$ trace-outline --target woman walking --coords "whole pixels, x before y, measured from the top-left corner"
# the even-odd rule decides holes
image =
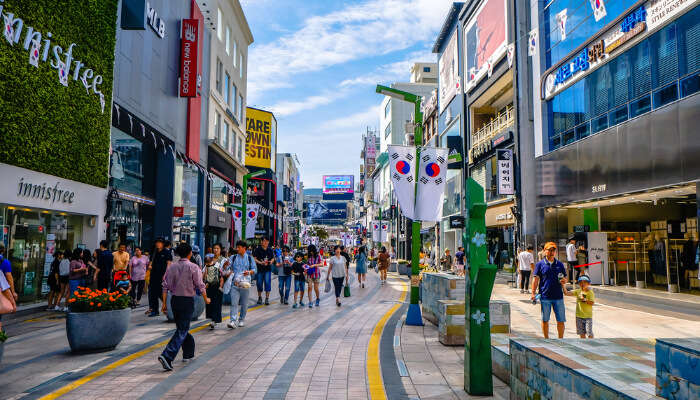
[[[82,249],[76,248],[73,252],[70,263],[69,268],[70,269],[69,276],[69,291],[66,296],[66,302],[71,295],[78,289],[78,286],[82,286],[83,281],[84,277],[87,273],[88,269],[82,259]]]
[[[63,257],[59,264],[59,277],[58,281],[60,286],[58,298],[56,301],[55,311],[67,311],[67,305],[69,284],[70,264],[70,260],[71,254],[68,250],[63,253]],[[65,297],[64,307],[63,310],[60,306],[61,299]]]
[[[92,253],[89,249],[83,249],[81,258],[87,269],[85,275],[83,279],[82,286],[87,287],[92,287],[94,280],[94,274],[96,270],[96,265]]]
[[[367,261],[366,248],[362,245],[357,252],[355,257],[356,267],[356,272],[358,279],[358,283],[362,289],[365,285],[367,268]]]
[[[60,297],[60,291],[61,287],[59,281],[59,265],[63,257],[63,252],[59,251],[54,251],[54,258],[51,264],[50,269],[49,275],[47,281],[50,291],[48,295],[48,306],[47,311],[53,311],[58,304],[57,302]]]
[[[230,273],[229,269],[230,261],[222,255],[222,245],[217,243],[213,247],[213,252],[214,256],[211,264],[205,266],[204,281],[206,288],[207,296],[211,301],[206,307],[206,318],[210,318],[210,329],[215,329],[216,325],[222,322],[222,308],[223,292],[222,292],[224,280]]]
[[[339,308],[341,306],[340,297],[344,284],[347,280],[348,273],[347,272],[348,266],[345,258],[341,254],[341,246],[335,246],[334,251],[335,254],[329,259],[329,269],[327,279],[328,281],[332,276],[335,292],[336,300],[336,304]]]
[[[308,284],[308,292],[309,308],[313,308],[312,297],[312,288],[315,293],[316,297],[315,303],[318,308],[320,305],[320,296],[319,285],[321,273],[320,267],[323,267],[323,260],[314,245],[309,245],[307,249],[307,263],[309,267],[306,272]]]
[[[381,285],[385,285],[387,277],[387,272],[389,267],[389,263],[390,257],[385,247],[383,245],[378,256],[378,268],[380,272]]]

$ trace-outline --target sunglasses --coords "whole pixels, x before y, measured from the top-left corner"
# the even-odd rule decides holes
[[[557,249],[555,248],[551,247],[547,249],[545,250],[547,251],[554,251]]]

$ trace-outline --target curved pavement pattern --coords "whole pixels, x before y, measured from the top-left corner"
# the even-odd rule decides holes
[[[258,306],[249,311],[246,327],[233,330],[223,327],[210,332],[202,319],[193,325],[196,347],[196,357],[192,362],[185,364],[176,359],[174,372],[164,372],[156,359],[172,332],[173,325],[158,320],[145,318],[141,309],[133,314],[131,328],[121,345],[109,353],[74,355],[69,353],[62,325],[44,328],[45,335],[11,339],[5,349],[5,361],[13,360],[12,364],[0,364],[0,385],[3,389],[3,398],[50,399],[159,399],[164,398],[195,399],[351,399],[407,398],[393,349],[394,333],[401,317],[408,287],[407,280],[392,276],[386,286],[380,287],[377,274],[368,274],[369,281],[364,290],[353,284],[351,298],[341,298],[342,307],[335,307],[333,293],[322,294],[321,307],[295,309],[275,303],[268,306]],[[378,379],[367,366],[375,360],[380,366],[377,371],[381,385],[371,390],[370,382]],[[378,345],[367,354],[373,342]]]

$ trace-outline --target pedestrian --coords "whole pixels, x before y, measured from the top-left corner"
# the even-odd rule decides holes
[[[574,272],[576,269],[576,280],[580,274],[577,268],[574,267],[579,264],[577,264],[577,249],[575,244],[576,242],[574,237],[571,237],[568,244],[566,246],[566,253],[568,268],[568,280],[571,282],[577,282],[574,279]]]
[[[346,262],[346,267],[347,265],[348,269],[351,262],[351,258],[350,256],[346,251],[346,250],[345,246],[341,245],[340,244],[341,256],[343,256],[345,258]]]
[[[231,296],[230,319],[228,325],[229,329],[236,329],[236,327],[245,327],[244,321],[247,313],[248,303],[252,277],[256,272],[256,263],[252,256],[247,252],[247,243],[240,239],[236,244],[236,254],[233,259],[231,267],[231,273],[226,285],[230,292]]]
[[[50,267],[49,275],[47,279],[47,283],[50,289],[47,300],[48,304],[47,311],[53,311],[57,305],[57,301],[60,296],[59,269],[59,264],[63,257],[63,252],[54,249],[54,257]]]
[[[440,259],[441,265],[443,270],[447,271],[451,271],[452,270],[453,260],[448,247],[444,252],[444,256]]]
[[[118,291],[123,295],[128,295],[132,291],[132,287],[130,275],[127,271],[120,270],[115,272],[114,283],[114,288]],[[132,309],[133,307],[133,301],[132,303]]]
[[[129,262],[128,272],[131,279],[131,290],[130,294],[132,299],[132,304],[134,307],[139,306],[145,285],[145,280],[146,270],[150,261],[147,256],[143,254],[140,246],[136,246],[134,249],[134,253]]]
[[[563,297],[565,291],[566,277],[566,270],[563,264],[555,258],[557,248],[555,242],[547,242],[544,247],[546,253],[546,257],[535,265],[533,276],[531,300],[535,303],[536,295],[539,291],[540,297],[542,320],[542,328],[544,337],[549,339],[549,321],[552,309],[553,307],[557,323],[558,338],[563,338],[566,318]]]
[[[16,303],[18,299],[18,294],[15,289],[14,280],[12,273],[12,269],[10,260],[5,256],[5,246],[0,243],[0,272],[4,275],[6,280],[9,284],[11,293],[14,299]]]
[[[2,311],[0,314],[0,332],[5,332],[2,328],[2,313],[12,313],[16,312],[16,301],[14,297],[14,294],[4,274],[0,274],[0,296],[2,296],[6,299],[4,301],[0,299],[0,303],[5,302],[9,306],[7,310]]]
[[[288,300],[291,287],[291,281],[292,277],[291,272],[291,267],[294,261],[290,254],[290,250],[288,246],[283,246],[282,252],[278,269],[278,285],[280,297],[280,303],[282,304],[289,305]]]
[[[199,246],[195,245],[192,246],[193,255],[191,261],[195,264],[199,266],[201,268],[203,268],[203,260],[201,255],[200,254],[200,250]]]
[[[323,258],[318,252],[315,246],[312,244],[307,247],[307,263],[306,276],[308,284],[308,296],[309,308],[313,308],[312,297],[312,289],[316,296],[315,303],[318,308],[320,305],[320,292],[319,288],[321,272],[321,267],[323,267]]]
[[[465,274],[465,254],[464,249],[461,245],[455,254],[455,271],[458,276],[464,276]]]
[[[59,264],[59,281],[60,287],[59,294],[55,309],[57,311],[68,311],[67,307],[68,293],[69,287],[70,265],[71,251],[66,250]],[[60,304],[62,297],[64,300],[64,308],[60,308]]]
[[[223,292],[224,279],[230,274],[229,266],[231,261],[222,254],[223,249],[221,244],[218,243],[213,246],[213,256],[211,262],[205,266],[204,275],[204,280],[207,296],[211,301],[206,307],[206,318],[210,319],[210,329],[215,329],[217,324],[222,322],[222,314]]]
[[[579,288],[569,292],[565,291],[565,295],[570,296],[575,296],[577,301],[576,306],[576,326],[577,334],[579,334],[580,338],[594,338],[593,331],[593,323],[592,319],[593,315],[593,306],[595,302],[595,296],[590,284],[590,278],[586,275],[581,275],[578,279]]]
[[[294,277],[294,301],[293,308],[304,307],[303,298],[305,291],[306,278],[305,275],[305,265],[303,261],[303,253],[297,252],[294,257],[294,262],[292,265],[292,274]]]
[[[389,267],[389,261],[390,257],[385,247],[383,245],[378,256],[378,267],[380,274],[381,285],[385,285],[387,278],[387,271]]]
[[[358,283],[361,288],[365,287],[366,276],[367,270],[367,261],[366,248],[362,245],[357,251],[355,258],[356,268],[356,272],[358,280]]]
[[[194,337],[189,333],[190,324],[194,310],[194,296],[201,295],[206,303],[210,303],[205,291],[201,270],[197,265],[189,261],[192,254],[191,246],[186,243],[180,243],[176,250],[179,260],[168,268],[165,272],[161,282],[163,307],[162,305],[162,313],[167,314],[167,295],[169,290],[171,294],[171,300],[170,304],[176,326],[176,330],[166,347],[158,358],[163,368],[168,371],[173,370],[172,363],[181,347],[183,352],[183,362],[187,362],[194,357],[195,345]],[[168,251],[162,249],[162,240],[160,251]],[[169,261],[170,257],[163,257]]]
[[[69,291],[65,299],[67,304],[68,297],[71,297],[78,288],[78,286],[82,286],[83,281],[84,277],[88,270],[82,258],[82,249],[77,248],[72,252],[71,260],[69,266]]]
[[[327,282],[332,276],[335,292],[336,300],[336,304],[339,308],[341,306],[340,297],[344,284],[344,282],[347,283],[348,272],[347,274],[348,266],[345,258],[341,253],[341,246],[334,246],[334,254],[328,261],[329,268],[327,276]]]
[[[521,251],[518,255],[518,261],[520,276],[520,294],[525,292],[530,293],[529,288],[529,281],[532,269],[534,269],[534,258],[533,251],[534,249],[532,245],[528,245],[527,250]]]
[[[96,268],[95,259],[92,252],[88,249],[83,249],[82,254],[82,259],[85,264],[87,268],[87,271],[83,279],[82,286],[89,288],[93,287]]]
[[[257,264],[256,283],[258,295],[257,304],[262,304],[262,293],[264,288],[266,296],[264,304],[269,306],[269,296],[271,289],[271,270],[274,263],[275,256],[272,250],[269,246],[269,240],[267,237],[263,237],[261,241],[261,245],[257,247],[253,253],[253,256]]]
[[[113,265],[113,271],[124,271],[127,269],[130,256],[126,249],[126,243],[120,243],[117,251],[113,253],[114,262]]]
[[[150,271],[150,276],[148,288],[149,310],[146,312],[149,317],[154,317],[159,315],[159,304],[161,293],[164,290],[162,285],[165,274],[172,262],[172,252],[165,247],[165,241],[161,236],[155,239],[155,248],[148,267],[148,271]]]
[[[111,251],[108,250],[109,242],[103,239],[100,243],[100,249],[97,258],[97,267],[95,273],[94,280],[97,281],[97,286],[98,290],[109,289],[112,276],[112,272],[114,264],[114,257]]]

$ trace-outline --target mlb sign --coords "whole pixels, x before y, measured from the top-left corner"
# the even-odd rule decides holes
[[[498,184],[497,191],[498,195],[513,195],[515,186],[514,184],[513,151],[509,149],[499,149],[497,152],[497,180]]]

